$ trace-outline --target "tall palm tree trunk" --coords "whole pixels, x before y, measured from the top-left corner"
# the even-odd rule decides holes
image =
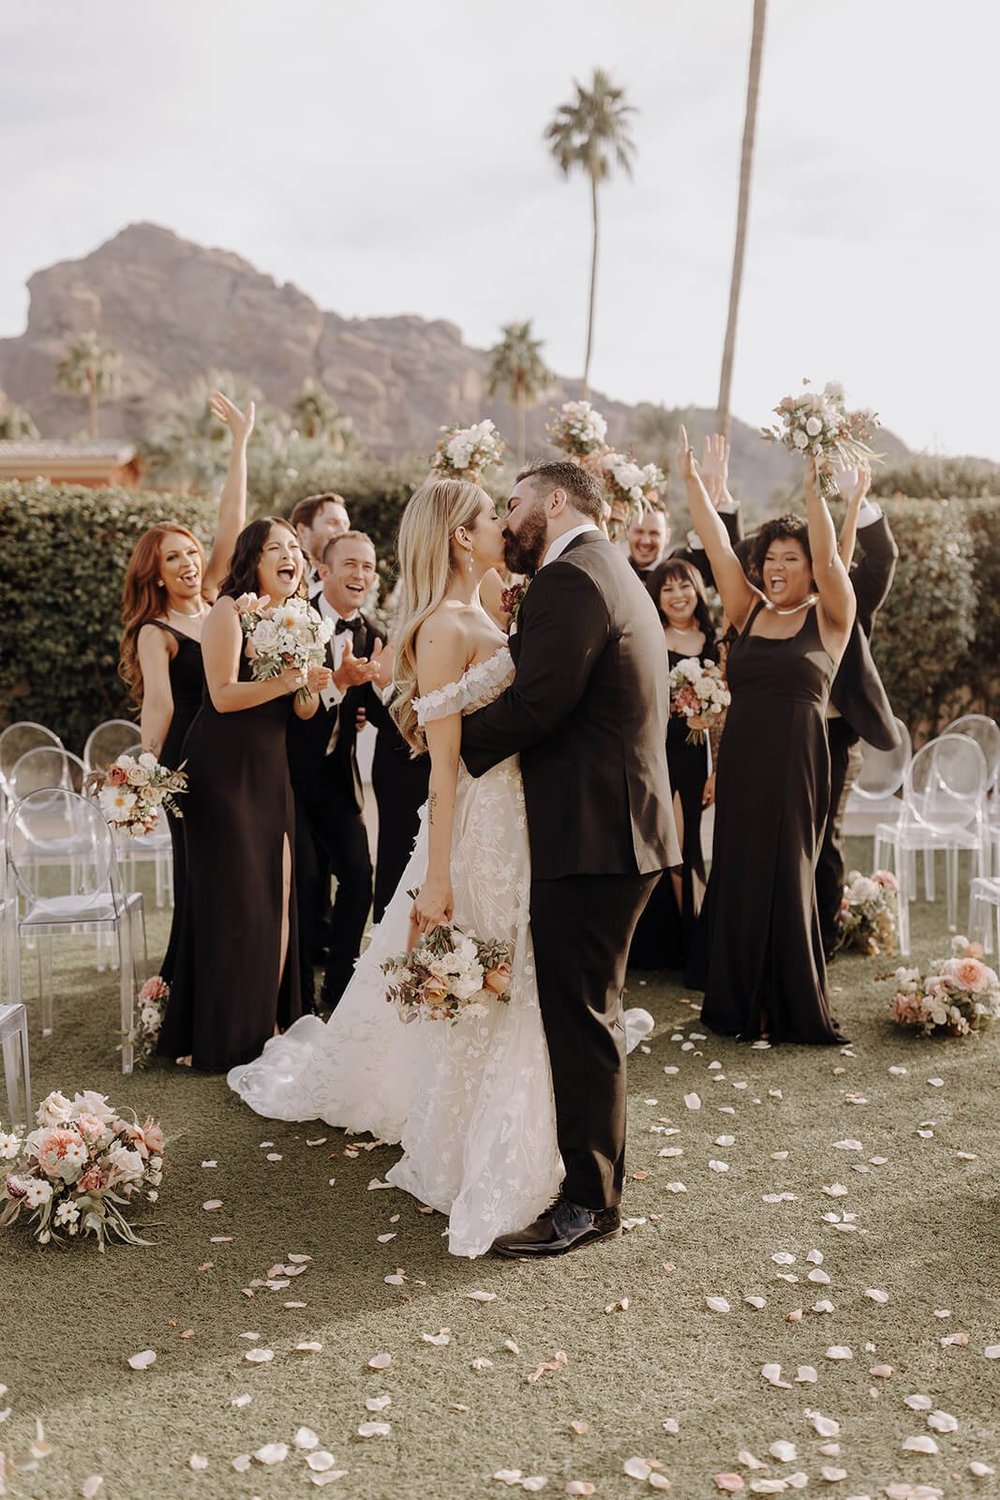
[[[517,453],[518,469],[523,468],[526,460],[526,408],[525,391],[523,382],[519,381],[517,385],[516,394],[517,429]]]
[[[729,303],[719,390],[716,428],[728,438],[731,427],[730,403],[736,332],[744,261],[758,98],[766,14],[766,0],[754,0],[753,20],[744,129],[742,145],[736,235],[730,288]]]
[[[597,179],[591,172],[592,206],[592,255],[589,298],[586,350],[583,378],[583,399],[589,399],[589,375],[592,352],[596,297],[596,282],[598,262],[598,202]]]
[[[96,375],[91,374],[88,380],[89,394],[90,426],[90,439],[95,443],[98,439],[98,400]]]

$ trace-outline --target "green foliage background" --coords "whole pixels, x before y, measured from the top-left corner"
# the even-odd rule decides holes
[[[134,541],[154,521],[173,519],[191,527],[209,547],[215,524],[216,503],[205,499],[122,489],[56,487],[40,482],[0,484],[0,724],[32,718],[54,729],[77,752],[90,730],[104,717],[131,716],[127,693],[117,674],[122,578]],[[895,709],[920,741],[963,710],[996,714],[1000,705],[1000,497],[912,500],[898,497],[882,500],[900,549],[895,585],[876,623],[873,650]],[[275,471],[272,483],[254,491],[253,513],[286,513],[301,495],[331,487],[346,496],[354,526],[372,535],[386,584],[395,578],[395,540],[402,507],[427,470],[420,459],[391,465],[360,457],[333,459],[327,454],[322,464],[295,474]],[[488,487],[504,494],[506,475]]]

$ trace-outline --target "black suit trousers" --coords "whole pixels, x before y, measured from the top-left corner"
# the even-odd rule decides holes
[[[575,875],[531,882],[530,914],[539,1000],[551,1063],[559,1145],[565,1169],[563,1193],[570,1201],[595,1210],[619,1204],[622,1192],[626,1123],[626,1050],[621,1000],[628,952],[635,927],[660,874],[632,875]]]
[[[316,914],[329,889],[330,871],[337,881],[330,922],[328,959],[323,984],[323,1003],[336,1005],[352,976],[371,906],[373,873],[364,818],[352,803],[323,786],[308,794],[296,789],[296,886],[298,899],[300,967],[306,1001],[312,992],[312,960],[316,938]]]
[[[861,763],[858,736],[843,717],[834,717],[827,722],[831,775],[829,812],[818,856],[815,880],[818,912],[824,953],[828,956],[835,950],[838,934],[838,915],[842,900],[845,875],[843,852],[842,822],[847,800]]]

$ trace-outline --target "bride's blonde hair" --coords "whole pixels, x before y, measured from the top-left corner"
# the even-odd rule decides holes
[[[454,570],[451,543],[457,528],[474,524],[485,492],[476,484],[462,480],[431,476],[424,481],[406,505],[400,525],[397,550],[400,572],[400,596],[394,647],[394,678],[399,690],[390,710],[402,735],[415,752],[426,751],[426,741],[413,706],[417,683],[415,638],[423,622],[439,607],[447,593]]]

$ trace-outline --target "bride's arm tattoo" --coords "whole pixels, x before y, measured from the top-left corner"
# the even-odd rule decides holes
[[[433,790],[429,792],[428,801],[428,816],[430,821],[434,822],[438,798],[437,792]]]

